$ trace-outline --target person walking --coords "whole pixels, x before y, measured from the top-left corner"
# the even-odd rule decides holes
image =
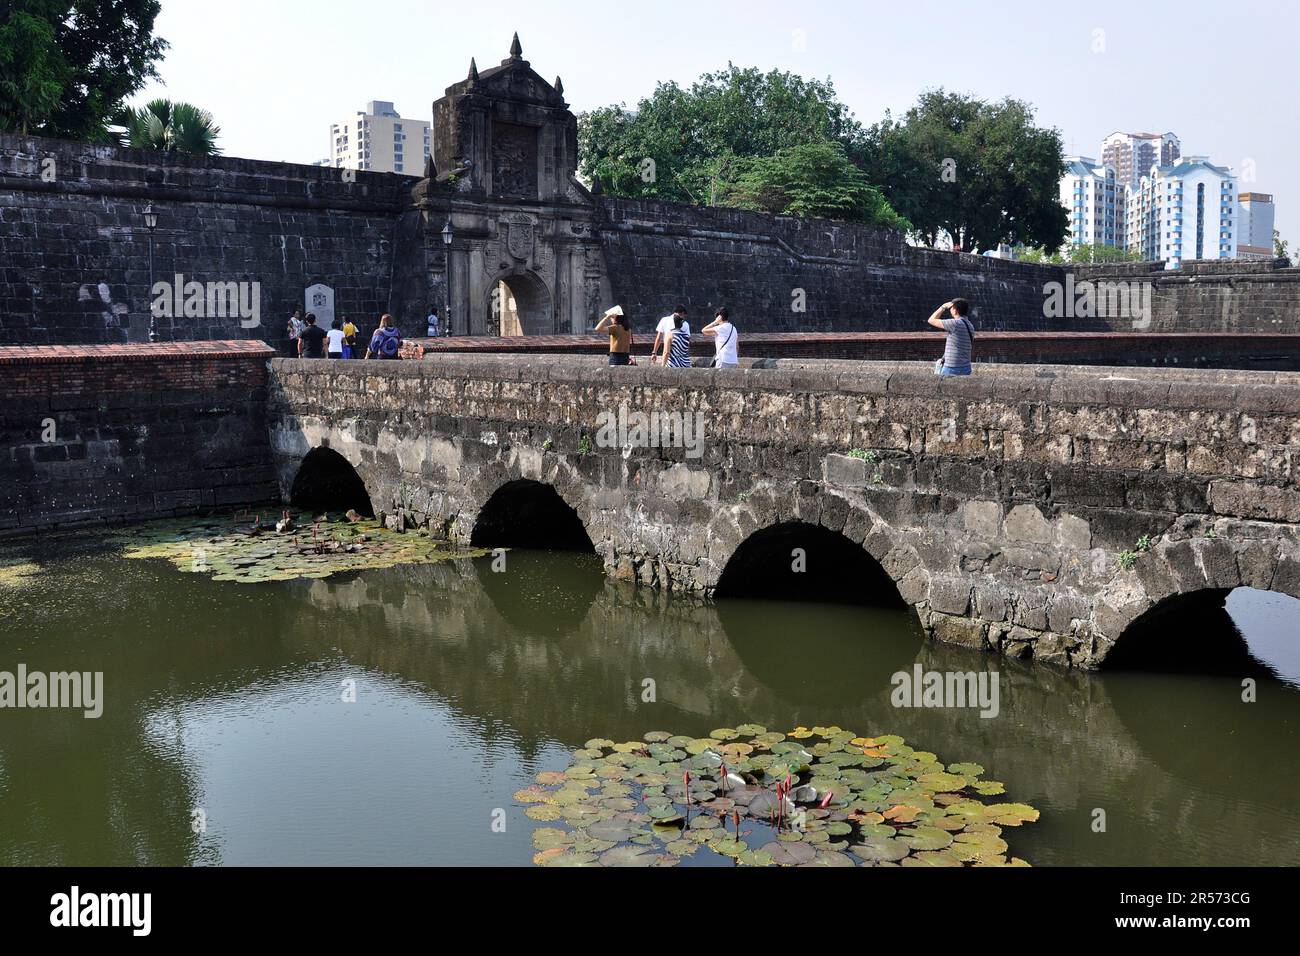
[[[715,356],[712,367],[738,367],[738,334],[736,328],[729,320],[729,311],[725,308],[720,308],[716,311],[714,320],[702,329],[703,334],[713,337],[715,341]]]
[[[336,317],[331,324],[331,329],[326,333],[327,345],[327,356],[331,359],[344,359],[346,335],[342,328],[342,320]]]
[[[343,316],[343,321],[342,330],[344,334],[343,359],[353,359],[356,355],[356,349],[358,333],[358,329],[348,316]]]
[[[394,359],[400,358],[400,351],[402,340],[400,332],[396,327],[390,314],[383,314],[380,319],[380,324],[371,337],[365,358]]]
[[[289,339],[288,347],[290,358],[300,354],[300,350],[298,346],[298,338],[305,327],[305,323],[302,317],[302,310],[295,310],[290,316],[287,323],[287,331]]]
[[[307,313],[305,326],[298,337],[298,355],[302,358],[324,358],[323,344],[327,338],[326,333],[317,326],[317,320],[314,313]]]
[[[963,376],[972,374],[973,341],[975,332],[973,324],[969,319],[970,303],[962,297],[943,303],[927,320],[929,325],[947,332],[944,356],[935,363],[936,374],[943,376]]]
[[[430,307],[426,322],[427,324],[427,333],[428,337],[438,337],[440,334],[440,325],[438,313],[436,307]]]
[[[651,357],[652,365],[656,362],[667,364],[668,354],[666,348],[661,354],[661,346],[665,343],[668,336],[673,332],[677,325],[675,320],[679,315],[684,321],[687,315],[686,307],[679,303],[670,314],[660,319],[656,327],[656,334],[652,348]],[[687,331],[689,335],[689,325]]]
[[[621,307],[616,305],[606,312],[596,327],[596,332],[606,332],[610,337],[609,356],[609,366],[625,366],[633,364],[631,357],[632,335],[630,324]]]
[[[689,326],[685,319],[684,314],[675,313],[673,317],[674,327],[668,334],[664,347],[664,354],[667,366],[681,368],[690,367],[690,353],[691,334]]]

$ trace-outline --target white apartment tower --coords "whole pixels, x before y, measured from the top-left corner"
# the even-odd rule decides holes
[[[330,165],[339,168],[393,172],[409,175],[422,175],[430,149],[430,122],[402,118],[390,101],[369,101],[365,111],[359,111],[330,127]]]
[[[1238,196],[1238,258],[1269,259],[1274,258],[1273,232],[1274,228],[1274,209],[1273,196],[1269,194],[1246,192]]]
[[[1120,246],[1124,243],[1125,186],[1119,182],[1116,169],[1088,157],[1074,156],[1065,158],[1066,172],[1060,183],[1060,200],[1069,213],[1069,242],[1073,245],[1091,245]]]
[[[1152,167],[1128,195],[1125,246],[1139,252],[1147,260],[1165,259],[1167,269],[1177,268],[1186,260],[1233,258],[1237,257],[1237,180],[1231,169],[1214,166],[1203,156],[1187,156],[1175,164]]]
[[[1101,162],[1114,168],[1119,182],[1129,189],[1136,188],[1140,179],[1154,166],[1172,166],[1181,156],[1181,146],[1178,137],[1169,131],[1163,134],[1114,132],[1103,141]]]

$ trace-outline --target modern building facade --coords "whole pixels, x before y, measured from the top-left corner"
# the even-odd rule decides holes
[[[1116,169],[1087,156],[1066,157],[1066,172],[1060,183],[1060,200],[1069,213],[1069,244],[1076,245],[1122,246],[1124,242],[1124,224],[1126,189],[1118,180]]]
[[[1178,268],[1184,260],[1235,258],[1237,254],[1238,207],[1236,175],[1230,169],[1213,165],[1204,156],[1187,156],[1175,164],[1153,167],[1129,194],[1126,213],[1125,244],[1128,249],[1137,251],[1147,260],[1165,260],[1167,268]]]
[[[1274,229],[1274,203],[1272,194],[1245,192],[1238,195],[1238,258],[1267,259],[1274,257],[1273,233]]]
[[[1169,131],[1163,134],[1114,132],[1103,141],[1101,163],[1115,169],[1118,182],[1130,189],[1136,188],[1140,179],[1154,166],[1172,166],[1181,156],[1181,145],[1177,136]]]
[[[430,149],[430,122],[402,118],[390,101],[370,101],[364,110],[330,126],[330,164],[339,168],[399,173],[417,176],[422,175]]]

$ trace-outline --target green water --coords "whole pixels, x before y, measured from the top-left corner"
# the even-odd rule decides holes
[[[493,573],[489,559],[354,573],[322,580],[258,584],[218,583],[158,561],[129,561],[99,547],[61,548],[35,554],[43,570],[24,586],[0,588],[0,670],[103,671],[105,705],[97,721],[63,710],[0,710],[0,864],[527,864],[535,825],[511,799],[538,771],[564,768],[570,751],[595,735],[628,740],[654,728],[700,736],[717,727],[755,721],[775,729],[835,724],[867,734],[896,733],[947,761],[976,760],[1007,787],[1007,798],[1040,808],[1041,820],[1008,834],[1014,853],[1036,865],[1300,863],[1300,691],[1285,679],[1261,679],[1256,703],[1241,702],[1240,676],[1089,675],[1009,662],[922,641],[911,612],[770,602],[699,603],[608,581],[593,557],[511,552],[506,573]],[[986,720],[973,710],[895,708],[890,675],[920,662],[928,670],[999,670],[1000,713]],[[1294,601],[1256,592],[1236,592],[1228,605],[1256,651],[1293,679],[1300,673]],[[1105,810],[1106,832],[1093,832],[1097,809]],[[655,702],[642,700],[646,680],[654,681]],[[492,828],[497,809],[504,810],[505,833]]]

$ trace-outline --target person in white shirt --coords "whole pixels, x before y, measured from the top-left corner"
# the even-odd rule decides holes
[[[738,334],[736,328],[729,320],[729,314],[727,308],[719,308],[715,315],[715,319],[702,330],[703,334],[715,337],[715,352],[714,367],[738,367]]]
[[[672,313],[659,320],[651,354],[651,364],[666,364],[668,363],[667,345],[668,336],[676,329],[676,317],[681,316],[687,336],[690,336],[689,324],[685,322],[687,311],[685,305],[677,304]]]
[[[440,333],[439,317],[436,308],[431,308],[427,317],[427,335],[430,337],[438,337]]]
[[[331,359],[342,359],[346,336],[342,329],[342,321],[337,318],[333,320],[331,329],[326,333],[327,345],[327,356]]]

